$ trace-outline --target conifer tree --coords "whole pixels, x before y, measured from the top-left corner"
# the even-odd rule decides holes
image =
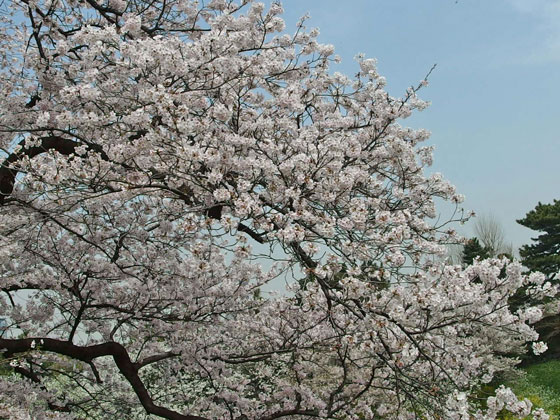
[[[480,259],[485,259],[490,257],[490,251],[487,247],[483,247],[479,241],[477,237],[473,237],[466,243],[463,249],[462,256],[462,261],[464,265],[468,265],[472,264],[474,260],[478,257]]]
[[[520,254],[523,264],[532,271],[539,271],[545,274],[552,279],[560,270],[560,200],[555,200],[550,204],[544,204],[540,203],[523,218],[517,221],[519,223],[524,226],[542,233],[533,239],[534,243],[522,246],[520,250]]]

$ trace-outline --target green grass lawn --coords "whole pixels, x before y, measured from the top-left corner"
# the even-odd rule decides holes
[[[560,420],[560,360],[554,360],[547,362],[533,365],[523,368],[520,373],[508,378],[503,382],[505,386],[510,387],[520,399],[525,398],[529,399],[535,406],[543,408],[551,417],[551,420]],[[505,415],[503,420],[512,418]]]

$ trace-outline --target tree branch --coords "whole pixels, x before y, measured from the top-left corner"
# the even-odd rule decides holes
[[[110,342],[89,346],[78,346],[66,341],[47,338],[5,339],[0,338],[0,349],[5,349],[3,356],[9,357],[15,354],[22,353],[32,350],[32,344],[35,340],[36,343],[40,342],[40,350],[43,351],[51,352],[85,362],[89,364],[93,359],[111,355],[120,372],[126,379],[132,387],[140,402],[148,414],[152,414],[164,418],[171,420],[209,420],[202,417],[191,415],[185,415],[155,404],[144,385],[138,374],[139,366],[131,361],[130,357],[125,347],[118,343],[114,342]]]
[[[135,366],[139,369],[153,363],[170,358],[179,356],[181,354],[179,353],[171,352],[168,352],[164,353],[147,357],[135,363]]]
[[[76,147],[80,146],[80,143],[60,136],[52,135],[40,138],[41,142],[40,146],[25,147],[26,139],[22,140],[19,144],[22,148],[19,152],[10,154],[2,163],[0,167],[0,205],[4,204],[5,200],[13,191],[15,180],[19,170],[10,166],[20,160],[24,157],[32,158],[50,150],[54,150],[63,155],[67,156],[75,152]],[[88,148],[100,153],[104,159],[107,157],[100,146],[96,145],[88,145]]]

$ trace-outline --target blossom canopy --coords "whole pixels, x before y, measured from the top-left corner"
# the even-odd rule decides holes
[[[423,173],[433,160],[427,131],[407,128],[397,122],[427,105],[416,96],[424,81],[397,99],[388,95],[373,60],[357,56],[358,74],[352,79],[329,69],[335,59],[333,46],[317,43],[317,30],[307,30],[303,19],[291,35],[286,35],[281,6],[242,1],[144,0],[10,0],[3,3],[0,25],[1,67],[0,142],[3,154],[0,170],[0,316],[7,321],[0,338],[1,363],[8,371],[0,376],[0,408],[11,415],[54,418],[280,419],[285,418],[364,419],[387,418],[494,418],[504,407],[520,416],[547,417],[502,388],[483,410],[471,397],[476,387],[517,362],[508,355],[519,353],[539,337],[530,326],[543,315],[538,307],[524,307],[511,314],[507,300],[522,287],[536,297],[556,292],[539,275],[523,276],[520,264],[497,260],[477,261],[465,269],[438,263],[447,243],[458,239],[449,222],[436,219],[435,198],[457,204],[457,221],[463,219],[460,194],[440,175]],[[286,291],[264,294],[263,287],[287,278]],[[544,352],[544,343],[534,343],[532,349]]]

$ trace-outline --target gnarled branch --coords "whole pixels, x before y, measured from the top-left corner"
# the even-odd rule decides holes
[[[108,342],[100,344],[88,346],[79,346],[70,342],[49,338],[0,339],[0,349],[5,349],[3,354],[5,358],[16,354],[31,351],[36,343],[40,343],[40,350],[55,353],[88,363],[97,358],[107,356],[111,356],[120,372],[126,379],[132,387],[140,402],[147,413],[171,420],[209,420],[202,417],[191,415],[187,415],[159,406],[154,403],[145,386],[138,374],[140,365],[132,362],[126,348],[120,344],[115,342]]]

